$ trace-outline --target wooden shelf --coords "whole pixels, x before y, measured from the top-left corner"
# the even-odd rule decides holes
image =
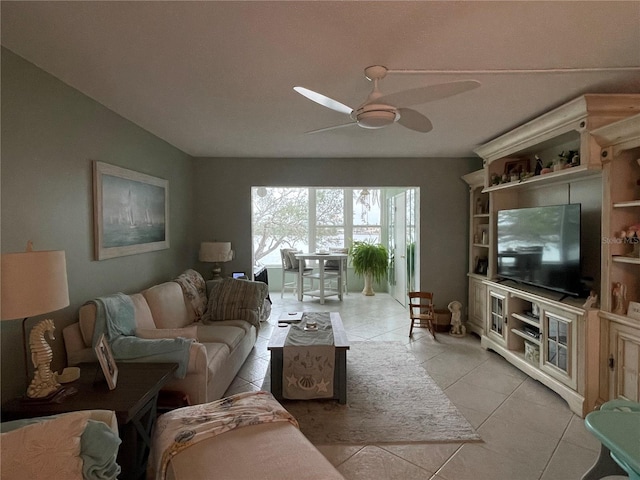
[[[467,275],[468,277],[473,278],[480,280],[485,280],[487,279],[487,275],[477,274],[478,273],[469,272]]]
[[[513,188],[520,188],[532,186],[539,184],[550,184],[562,182],[566,182],[572,179],[576,179],[599,174],[602,170],[599,168],[579,165],[575,167],[567,168],[556,172],[552,172],[547,174],[530,177],[524,180],[516,182],[511,182],[490,186],[483,189],[483,193],[493,192]]]
[[[640,258],[636,257],[631,257],[619,255],[617,256],[612,256],[612,261],[615,262],[621,263],[636,264],[640,265]]]
[[[487,218],[487,220],[490,216],[489,212],[484,214],[474,214],[473,217],[476,218]]]
[[[530,317],[520,314],[516,313],[512,313],[512,316],[517,319],[528,324],[533,326],[537,328],[540,328],[540,322],[538,318],[537,322],[534,318]]]
[[[636,328],[640,328],[640,320],[634,319],[628,316],[616,314],[612,312],[609,312],[602,310],[599,311],[599,316],[606,319],[614,321],[618,323]]]
[[[614,209],[615,208],[623,208],[636,207],[640,207],[640,200],[631,200],[633,201],[618,202],[613,204]]]
[[[511,332],[529,341],[532,343],[540,346],[541,344],[540,340],[536,338],[531,336],[524,332],[518,329],[512,327]]]

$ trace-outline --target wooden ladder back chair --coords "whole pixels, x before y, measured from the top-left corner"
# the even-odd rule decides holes
[[[434,319],[434,315],[433,294],[430,292],[409,292],[409,312],[411,323],[409,337],[412,336],[414,326],[423,327],[427,327],[435,340],[436,337],[435,330],[433,325]]]

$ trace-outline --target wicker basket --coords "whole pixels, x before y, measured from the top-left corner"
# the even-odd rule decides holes
[[[434,309],[434,328],[436,332],[449,332],[451,327],[451,312],[446,309]]]

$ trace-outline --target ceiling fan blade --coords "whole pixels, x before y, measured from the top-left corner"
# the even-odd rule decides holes
[[[432,130],[433,126],[430,120],[422,114],[412,109],[405,108],[401,108],[397,110],[400,114],[400,119],[396,122],[403,126],[412,130],[417,131],[422,133],[426,133]]]
[[[326,131],[347,127],[355,125],[358,125],[357,122],[352,122],[345,124],[337,125],[320,129],[304,132],[307,134],[313,134]]]
[[[313,91],[297,85],[294,89],[295,91],[309,99],[321,105],[344,114],[350,115],[353,109],[339,102],[319,93]]]
[[[402,91],[386,95],[376,99],[376,103],[381,103],[389,105],[402,106],[402,107],[424,103],[445,98],[477,88],[482,84],[478,81],[474,80],[464,80],[426,86]]]

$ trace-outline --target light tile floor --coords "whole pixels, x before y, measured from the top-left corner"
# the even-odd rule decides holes
[[[408,312],[388,294],[378,294],[370,298],[351,291],[342,301],[328,299],[323,306],[316,300],[305,299],[301,304],[290,292],[280,299],[280,292],[272,292],[272,314],[268,323],[263,324],[254,350],[226,394],[268,388],[269,354],[266,345],[281,313],[295,311],[339,311],[350,341],[398,341],[404,343],[483,438],[483,443],[456,444],[329,446],[316,445],[348,480],[404,480],[408,479],[441,480],[579,480],[597,458],[600,444],[585,429],[582,419],[570,411],[564,400],[543,385],[524,374],[493,352],[482,350],[478,336],[472,335],[457,339],[440,333],[435,342],[426,329],[414,329],[413,340],[408,337],[409,324]]]

